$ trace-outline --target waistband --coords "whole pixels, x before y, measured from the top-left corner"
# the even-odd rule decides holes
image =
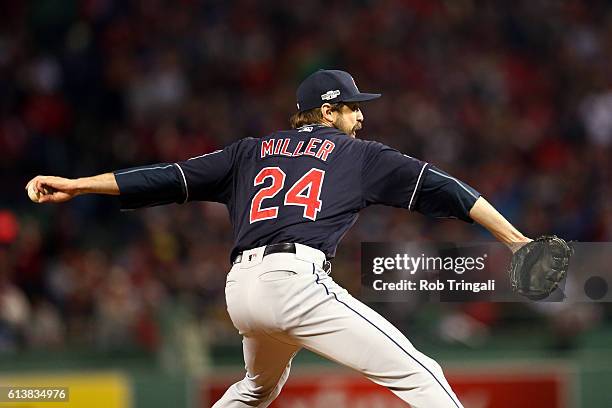
[[[232,260],[232,264],[254,261],[258,259],[260,260],[269,255],[279,253],[294,253],[296,258],[323,266],[330,264],[322,251],[316,249],[299,243],[279,243],[277,244],[272,244],[251,249],[241,252]]]

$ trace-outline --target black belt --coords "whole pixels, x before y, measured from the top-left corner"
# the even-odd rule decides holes
[[[291,253],[296,254],[296,247],[294,243],[280,243],[276,244],[266,245],[263,256],[264,257],[271,254],[278,253]],[[232,264],[235,264],[241,262],[243,253],[241,252],[236,255],[236,257],[232,260]]]

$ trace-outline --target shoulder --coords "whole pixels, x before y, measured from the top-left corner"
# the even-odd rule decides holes
[[[363,165],[368,168],[378,166],[382,166],[390,168],[401,166],[413,166],[422,169],[425,162],[402,152],[395,148],[376,141],[366,140],[360,140],[355,143],[359,143],[362,147],[363,151]]]
[[[229,155],[233,156],[245,154],[251,151],[260,143],[260,138],[246,137],[241,139],[240,139],[229,144],[225,146],[222,150],[227,152]]]
[[[355,139],[355,143],[359,143],[365,152],[366,156],[371,157],[383,156],[385,158],[392,156],[400,156],[411,160],[422,161],[412,156],[404,153],[394,147],[385,144],[377,141],[361,139]]]
[[[251,150],[251,146],[256,145],[258,139],[247,137],[249,138],[243,138],[230,143],[219,149],[188,158],[187,161],[201,162],[204,161],[209,160],[220,161],[218,160],[232,161],[239,155],[241,155]]]
[[[380,142],[371,140],[361,139],[352,139],[354,144],[360,149],[363,150],[365,157],[372,157],[384,152],[394,152],[401,153],[396,149]]]
[[[242,147],[243,148],[251,146],[257,145],[260,140],[259,138],[247,137],[240,139],[228,145],[228,147],[238,148]]]

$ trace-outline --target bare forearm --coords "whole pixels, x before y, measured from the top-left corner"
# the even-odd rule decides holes
[[[100,194],[119,195],[120,191],[113,173],[106,173],[100,175],[89,177],[74,179],[52,176],[36,176],[26,184],[26,189],[31,200],[38,203],[58,203],[67,201],[79,195],[91,193]]]
[[[104,173],[96,176],[80,178],[74,180],[78,194],[98,194],[119,195],[120,193],[114,174],[110,173]]]
[[[514,251],[530,240],[520,232],[509,222],[490,204],[481,196],[476,202],[470,211],[470,217],[475,221],[487,229],[495,238],[504,243],[513,251]]]

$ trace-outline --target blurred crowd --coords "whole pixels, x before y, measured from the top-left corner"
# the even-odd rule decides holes
[[[305,76],[319,68],[340,68],[352,73],[362,91],[383,92],[383,99],[364,105],[365,127],[357,137],[377,140],[435,164],[475,187],[527,236],[555,233],[569,240],[612,241],[612,165],[608,159],[612,150],[612,7],[605,1],[520,0],[515,2],[462,0],[341,0],[337,1],[201,0],[41,0],[29,2],[3,1],[0,22],[0,221],[0,351],[78,346],[108,349],[131,347],[158,350],[165,339],[173,305],[180,303],[201,324],[212,342],[239,341],[225,311],[224,286],[232,240],[226,209],[218,204],[196,203],[120,213],[115,198],[83,196],[63,205],[39,206],[29,202],[23,188],[37,173],[76,177],[155,162],[171,162],[209,152],[245,136],[257,137],[286,126],[295,108],[295,87]],[[452,220],[436,221],[400,210],[370,207],[344,239],[333,265],[333,277],[355,294],[359,289],[359,251],[361,241],[457,240],[492,239],[480,228]],[[517,305],[457,305],[441,311],[431,323],[430,337],[466,330],[465,338],[509,324],[507,309]],[[425,306],[390,305],[386,312],[399,327],[409,327]],[[520,322],[537,318],[538,311],[519,307]],[[599,311],[576,317],[586,328]],[[551,326],[573,329],[581,325],[553,322]]]

